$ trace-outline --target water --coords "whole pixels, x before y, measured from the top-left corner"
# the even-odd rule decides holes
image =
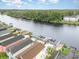
[[[57,26],[45,24],[35,23],[32,21],[23,21],[20,19],[21,20],[17,19],[16,21],[16,18],[13,18],[9,16],[4,15],[0,15],[0,20],[8,24],[12,23],[14,27],[20,28],[24,30],[30,31],[31,32],[35,35],[42,35],[48,37],[52,37],[52,38],[57,40],[57,41],[61,40],[62,41],[68,45],[73,46],[79,48],[79,26],[69,26],[67,25]]]

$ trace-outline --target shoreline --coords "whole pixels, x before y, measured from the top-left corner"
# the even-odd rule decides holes
[[[47,51],[47,52],[44,52],[44,53],[46,53],[46,54],[48,57],[51,57],[54,51],[54,49],[55,49],[55,51],[58,51],[59,50],[59,47],[58,46],[60,46],[62,44],[62,47],[61,48],[64,46],[64,43],[63,44],[61,43],[61,41],[59,41],[56,43],[56,50],[55,47],[53,47],[55,45],[51,43],[55,43],[55,42],[52,41],[50,42],[50,40],[47,39],[47,40],[43,40],[46,39],[46,37],[45,38],[39,37],[39,39],[35,38],[34,40],[33,37],[30,37],[30,35],[29,34],[24,34],[23,32],[22,33],[17,33],[17,35],[23,35],[25,37],[23,38],[24,39],[24,38],[29,38],[29,41],[31,39],[33,42],[39,42],[40,44],[43,44],[45,47],[43,49],[45,48],[45,51]],[[15,56],[15,55],[17,56],[15,53],[14,54],[12,54],[12,56],[8,54],[8,52],[6,52],[7,50],[6,50],[7,47],[6,47],[5,50],[2,51],[0,52],[4,52],[8,56],[8,58],[12,57],[14,59],[12,56]],[[2,43],[7,42],[7,40],[3,42],[0,43],[0,46],[2,46],[5,47],[4,45],[1,45]],[[50,50],[47,50],[47,49],[52,49],[51,51],[53,51],[53,52],[50,53],[47,53],[47,52],[50,52]],[[13,43],[7,44],[6,45],[11,45],[12,44],[12,46],[15,45]],[[17,53],[23,50],[20,49],[19,51],[16,52]],[[43,50],[41,50],[41,53],[43,53]],[[2,58],[5,57],[5,55],[2,56]],[[16,30],[15,32],[19,31],[19,30]],[[26,36],[26,35],[29,35],[29,37]],[[22,49],[26,48],[26,47],[24,47]],[[23,30],[21,29],[20,32]],[[4,48],[1,47],[3,50]],[[7,48],[10,48],[11,46]],[[15,29],[17,29],[16,27]],[[9,40],[11,40],[10,38]],[[30,42],[29,44],[31,44]],[[51,56],[49,56],[51,54]],[[46,56],[44,58],[46,58]],[[14,27],[11,27],[14,28]],[[13,31],[12,34],[13,34]],[[50,47],[50,48],[47,48]],[[20,52],[23,53],[23,52]],[[39,55],[39,54],[36,54]],[[6,24],[8,26],[8,25]],[[49,40],[47,41],[47,40]],[[11,51],[10,52],[11,53]],[[57,56],[55,55],[55,56]],[[3,23],[3,22],[2,22]],[[32,36],[32,35],[31,35]],[[19,41],[19,40],[18,40]],[[23,40],[22,41],[23,41]],[[16,41],[17,42],[17,41]],[[15,43],[15,42],[14,42]],[[40,52],[39,53],[40,53]],[[52,53],[52,54],[51,53]],[[2,55],[2,54],[1,54]],[[49,54],[49,55],[48,54]],[[7,57],[6,58],[7,58]]]
[[[25,19],[20,17],[21,18],[18,17],[12,16],[10,17],[18,18],[16,19],[21,19],[23,21],[24,20],[25,21],[29,20],[34,22],[37,23],[41,23],[54,25],[70,25],[79,26],[79,22],[77,21],[73,22],[75,21],[62,21],[64,20],[60,21],[46,21],[40,20],[42,21],[37,21],[29,19]],[[9,16],[11,15],[7,15]]]
[[[56,46],[56,51],[59,52],[64,55],[64,56],[67,55],[68,57],[69,53],[72,53],[72,49],[74,49],[74,51],[76,55],[76,52],[78,53],[77,51],[79,50],[75,50],[75,49],[78,49],[74,47],[71,48],[70,46],[68,46],[60,41],[58,41],[55,46]],[[48,58],[51,59],[51,58],[54,54],[53,52],[50,53],[50,54],[49,53],[46,53],[46,55],[45,58]],[[48,52],[53,51],[55,52],[53,49],[51,50],[51,48],[46,48]],[[54,58],[58,58],[61,55],[58,55],[59,53],[56,54],[56,55],[54,56]],[[53,44],[51,43],[52,42],[51,40],[49,41],[46,40],[44,42],[50,43],[50,44]],[[37,40],[44,41],[42,40],[43,38],[39,37],[40,39]],[[33,39],[32,39],[33,37],[31,37],[32,41]],[[46,39],[46,37],[44,39]],[[55,43],[54,41],[53,43]],[[49,56],[51,54],[51,56]],[[65,49],[63,50],[63,49]],[[42,53],[44,53],[42,52]],[[18,28],[17,28],[18,29]],[[21,30],[22,30],[22,29]],[[21,33],[22,34],[22,33]],[[24,35],[25,35],[25,34]],[[50,41],[51,41],[51,42]],[[48,45],[48,44],[47,44]],[[64,44],[64,45],[63,45]],[[49,47],[49,46],[48,46]],[[50,50],[49,50],[50,49]],[[18,51],[19,52],[19,51]],[[15,54],[14,54],[15,55]],[[38,55],[38,54],[37,54]],[[73,56],[72,57],[73,57]]]

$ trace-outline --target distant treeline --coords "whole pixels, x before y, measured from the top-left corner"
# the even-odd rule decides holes
[[[16,17],[16,18],[22,18],[22,19],[26,19],[26,20],[32,20],[36,22],[45,22],[45,23],[63,23],[61,22],[63,19],[64,16],[71,16],[71,15],[76,15],[79,14],[79,10],[8,10],[6,11],[6,10],[4,10],[6,14],[13,17]],[[3,11],[3,10],[2,10]],[[3,13],[4,13],[4,12]]]

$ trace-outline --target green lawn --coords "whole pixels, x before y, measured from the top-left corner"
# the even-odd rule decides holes
[[[70,51],[70,49],[68,48],[64,48],[64,46],[61,50],[61,53],[65,55],[68,55]]]
[[[0,52],[0,59],[8,59],[8,55],[7,57],[6,53],[2,52]]]
[[[48,54],[52,54],[54,52],[53,48],[49,47],[48,46],[47,52]]]
[[[47,50],[47,54],[45,58],[45,59],[49,59],[49,58],[54,51],[54,49],[50,47],[48,47]]]
[[[79,54],[79,50],[78,51],[77,49],[76,54]]]

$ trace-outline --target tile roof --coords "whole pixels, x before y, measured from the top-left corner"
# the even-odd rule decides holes
[[[17,36],[8,40],[1,43],[0,44],[0,45],[5,46],[6,46],[19,40],[23,38],[25,37],[21,35],[20,35],[18,36]]]
[[[32,40],[28,39],[27,39],[20,41],[20,42],[13,46],[8,48],[7,51],[9,51],[13,54],[17,52],[18,51],[31,43],[32,43]]]
[[[10,33],[12,31],[5,30],[4,31],[0,31],[0,36],[7,33]]]
[[[2,36],[1,35],[0,40],[3,40],[12,36],[15,36],[12,34],[8,34],[6,35]]]
[[[44,48],[44,44],[41,43],[38,43],[38,42],[35,43],[33,45],[24,51],[22,53],[16,56],[17,59],[21,59],[22,58],[22,59],[26,59],[27,58],[27,59],[33,59]],[[20,57],[22,57],[20,58]]]

